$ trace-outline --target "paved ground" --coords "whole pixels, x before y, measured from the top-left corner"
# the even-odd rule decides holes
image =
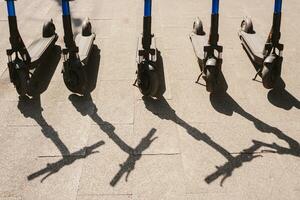
[[[88,15],[92,20],[97,37],[96,44],[101,51],[93,55],[93,66],[100,66],[96,86],[90,98],[81,98],[70,93],[64,85],[61,73],[62,62],[59,63],[47,91],[42,94],[40,100],[19,101],[14,88],[9,82],[6,61],[5,49],[9,46],[5,1],[0,1],[0,75],[0,200],[54,200],[115,200],[169,199],[174,200],[222,199],[238,200],[242,199],[253,200],[277,199],[297,200],[300,195],[300,121],[299,102],[300,94],[299,63],[300,39],[298,34],[300,25],[300,4],[298,0],[284,1],[282,29],[282,41],[285,45],[283,69],[283,77],[286,87],[278,91],[267,91],[257,82],[251,80],[255,73],[254,69],[241,47],[237,33],[243,15],[253,16],[256,30],[266,35],[271,25],[273,1],[249,0],[221,0],[220,43],[224,45],[224,75],[229,86],[228,93],[222,96],[210,96],[202,86],[194,83],[199,70],[188,36],[191,30],[193,19],[197,16],[202,16],[207,31],[209,20],[210,0],[154,0],[154,30],[157,37],[157,44],[163,59],[167,89],[164,100],[150,100],[141,97],[137,89],[132,86],[135,76],[135,58],[136,42],[142,26],[142,0],[78,0],[72,3],[74,28],[78,32],[83,17]],[[60,38],[58,44],[62,46],[62,27],[59,3],[53,0],[22,0],[16,2],[20,30],[27,45],[40,34],[42,22],[51,16],[54,20]],[[58,62],[59,57],[54,57],[52,62]]]

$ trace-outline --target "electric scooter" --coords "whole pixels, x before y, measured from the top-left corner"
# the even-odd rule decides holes
[[[218,31],[219,25],[219,0],[212,0],[212,7],[211,22],[210,33],[208,37],[204,31],[203,24],[199,17],[194,21],[193,27],[193,31],[190,35],[190,39],[193,46],[194,50],[201,72],[197,79],[196,83],[199,83],[201,76],[205,80],[206,84],[206,90],[209,92],[215,92],[218,84],[219,77],[221,72],[223,46],[218,45],[219,35]]]
[[[264,42],[261,36],[257,34],[254,30],[252,21],[249,17],[245,17],[241,24],[241,29],[238,34],[242,44],[246,52],[257,70],[257,72],[253,80],[257,80],[256,79],[259,74],[262,78],[263,86],[267,89],[272,89],[281,76],[282,60],[283,62],[282,52],[284,47],[282,43],[281,45],[279,42],[281,35],[280,28],[281,24],[281,20],[282,0],[275,0],[274,12],[273,17],[273,24],[270,32],[266,42]]]
[[[65,49],[63,49],[63,55],[64,59],[62,72],[64,81],[67,88],[72,92],[80,94],[87,94],[87,83],[88,79],[86,71],[86,66],[88,63],[93,47],[94,41],[96,37],[96,34],[92,32],[92,27],[89,19],[87,17],[84,21],[82,27],[82,31],[74,38],[72,29],[71,16],[69,2],[75,0],[62,0],[63,21],[64,35]]]
[[[138,87],[141,93],[145,96],[158,97],[159,90],[161,85],[158,71],[157,60],[157,52],[156,43],[155,39],[154,34],[151,33],[152,18],[151,14],[152,10],[152,0],[144,0],[144,9],[143,28],[143,32],[141,37],[139,37],[138,42],[136,57],[137,67],[137,78],[133,85]]]
[[[12,48],[7,50],[8,61],[8,65],[10,80],[14,85],[17,91],[20,96],[35,96],[40,94],[41,92],[37,90],[36,82],[33,82],[32,79],[37,68],[41,67],[41,63],[46,60],[49,56],[49,51],[53,49],[58,38],[58,36],[55,32],[55,26],[53,23],[52,19],[44,23],[43,27],[42,36],[26,47],[19,32],[17,21],[15,6],[14,1],[16,0],[6,0],[7,4],[8,19],[10,36],[9,40]]]

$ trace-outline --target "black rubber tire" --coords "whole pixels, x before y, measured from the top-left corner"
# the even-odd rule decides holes
[[[85,94],[87,89],[87,77],[86,72],[81,68],[77,68],[79,69],[72,69],[68,70],[69,75],[68,73],[67,75],[65,71],[63,74],[63,76],[64,82],[66,86],[71,92],[81,94]]]
[[[26,71],[21,69],[22,70],[15,70],[14,75],[14,84],[17,91],[17,92],[21,97],[26,96],[28,88],[28,78],[29,80],[28,73]]]
[[[270,70],[267,66],[263,66],[262,75],[262,80],[263,86],[267,89],[272,89],[274,88],[276,83],[279,78],[275,73],[275,71],[274,70]]]
[[[217,84],[217,75],[215,67],[207,67],[205,76],[204,80],[206,81],[206,88],[207,92],[213,93],[214,92],[215,92]]]
[[[160,82],[158,74],[154,69],[148,69],[141,73],[140,74],[138,78],[138,86],[141,93],[145,96],[147,96],[156,97],[159,90],[160,84]]]

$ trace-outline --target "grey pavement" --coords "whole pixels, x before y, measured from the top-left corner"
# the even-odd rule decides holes
[[[9,47],[9,36],[5,2],[0,0],[0,178],[0,200],[186,200],[227,200],[298,200],[300,196],[300,78],[300,40],[299,36],[300,18],[300,4],[298,0],[283,1],[282,42],[285,46],[282,76],[286,88],[279,91],[269,91],[263,88],[262,84],[251,80],[255,74],[255,70],[241,46],[237,33],[241,21],[244,15],[253,17],[255,29],[266,36],[271,26],[273,5],[273,0],[224,0],[220,1],[220,44],[224,46],[224,54],[223,72],[228,85],[227,94],[221,96],[209,95],[203,86],[194,83],[199,73],[199,69],[189,37],[195,17],[202,17],[207,32],[209,27],[211,0],[153,0],[153,30],[157,38],[157,47],[161,51],[164,67],[166,83],[166,92],[162,100],[143,98],[133,85],[136,67],[135,56],[137,39],[142,30],[143,0],[77,0],[71,3],[74,31],[80,31],[80,24],[86,15],[90,18],[97,36],[95,43],[100,50],[100,56],[95,54],[92,58],[95,67],[99,66],[96,87],[89,97],[80,97],[70,93],[64,85],[61,72],[62,59],[57,58],[58,65],[47,90],[37,99],[19,101],[18,96],[13,86],[9,81],[6,52]],[[57,44],[63,48],[63,34],[60,5],[58,0],[17,0],[16,6],[20,31],[27,45],[41,34],[42,24],[46,19],[53,18],[60,38]]]

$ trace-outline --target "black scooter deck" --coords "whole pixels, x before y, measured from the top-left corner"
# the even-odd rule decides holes
[[[239,36],[242,42],[242,44],[248,53],[252,60],[253,61],[258,64],[261,66],[264,60],[264,56],[263,53],[265,45],[265,42],[260,35],[247,33],[241,30],[239,33]]]
[[[96,36],[93,32],[90,36],[83,36],[82,34],[78,34],[75,39],[75,41],[79,49],[79,54],[78,52],[81,61],[85,66],[88,62],[89,55],[91,51],[93,45],[94,39],[95,41]]]
[[[142,42],[142,36],[140,36],[138,40],[137,46],[137,50],[136,61],[138,64],[142,62],[142,58],[143,60],[144,58],[142,55],[142,54],[145,50],[143,49]],[[157,53],[156,42],[156,38],[154,37],[152,37],[151,47],[150,48],[151,54],[149,58],[150,61],[155,62],[157,61]]]
[[[34,41],[28,48],[28,52],[31,57],[31,61],[33,64],[37,62],[44,54],[48,49],[49,48],[54,45],[58,38],[58,37],[56,34],[50,37],[43,37],[39,39]]]

